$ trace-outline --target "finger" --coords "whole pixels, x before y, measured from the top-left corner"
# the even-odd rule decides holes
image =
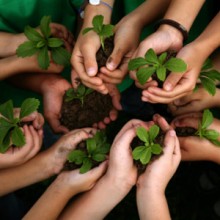
[[[175,146],[176,142],[175,137],[176,139],[176,134],[174,130],[170,130],[166,133],[164,141],[164,146],[163,151],[166,156],[171,157],[172,157],[172,156],[174,153]]]
[[[176,119],[171,123],[176,127],[191,127],[196,129],[198,128],[199,118],[182,118],[178,119]]]
[[[174,100],[174,104],[177,106],[181,106],[186,105],[186,104],[199,99],[197,99],[197,94],[199,93],[195,93],[193,92],[189,94],[180,98],[181,99]]]
[[[165,119],[165,118],[159,115],[160,114],[155,114],[153,117],[154,122],[157,124],[158,124],[159,127],[165,132],[171,129],[171,127]]]
[[[109,91],[108,90],[105,84],[104,83],[98,86],[90,83],[91,82],[87,82],[83,80],[82,79],[82,83],[89,88],[90,88],[97,91],[98,92],[104,95],[107,94],[108,94]]]
[[[120,84],[122,80],[123,79],[119,79],[107,76],[104,74],[99,74],[99,76],[103,81],[103,82],[107,83],[116,84]]]
[[[118,115],[118,111],[114,109],[110,111],[109,116],[109,117],[111,121],[115,121],[117,119]]]
[[[43,114],[37,113],[36,119],[33,121],[33,125],[36,130],[37,128],[37,130],[42,128],[44,123],[44,117],[41,115]]]
[[[183,77],[184,73],[183,74],[172,72],[173,73],[169,74],[164,82],[163,86],[164,90],[168,91],[172,91],[173,89],[178,83],[182,77]]]
[[[68,133],[69,131],[69,129],[64,126],[60,124],[60,122],[59,118],[55,115],[49,115],[49,116],[45,114],[45,117],[47,121],[51,128],[52,128],[53,132],[58,133]]]

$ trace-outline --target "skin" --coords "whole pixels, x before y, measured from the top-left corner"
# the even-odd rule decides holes
[[[37,112],[33,112],[33,113],[26,117],[21,120],[24,122],[31,122],[30,126],[25,125],[21,128],[24,134],[26,142],[24,146],[15,148],[11,146],[4,154],[0,153],[0,169],[8,168],[14,166],[16,166],[24,163],[32,158],[38,153],[41,148],[43,136],[43,131],[42,129],[44,122],[43,116],[39,113]],[[14,109],[15,118],[18,113],[19,115],[20,109]]]

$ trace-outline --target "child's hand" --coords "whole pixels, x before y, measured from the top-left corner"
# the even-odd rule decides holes
[[[219,100],[220,90],[216,88],[216,94],[213,96],[208,93],[203,87],[201,87],[195,92],[193,92],[181,98],[176,100],[173,102],[169,104],[169,108],[172,114],[175,115],[180,115],[192,112],[202,111],[202,110],[220,106],[219,105]]]
[[[179,137],[180,144],[181,150],[182,160],[190,161],[199,160],[205,160],[212,161],[218,163],[220,163],[219,156],[220,155],[220,151],[219,147],[213,144],[209,141],[203,138],[202,140],[201,138],[194,136],[189,136],[187,137]],[[192,127],[196,129],[198,129],[198,125],[202,118],[202,113],[190,113],[188,114],[182,115],[177,117],[172,121],[172,125],[174,128],[177,127]],[[218,119],[214,119],[213,123],[207,128],[215,130],[220,133],[220,122]]]
[[[16,166],[24,163],[30,159],[35,156],[40,149],[42,144],[43,133],[42,129],[38,128],[37,132],[32,125],[30,126],[24,125],[23,128],[24,135],[25,137],[26,143],[24,146],[20,147],[14,147],[12,146],[3,154],[0,153],[0,169],[2,168],[6,168]],[[38,126],[38,122],[36,122],[37,127]]]
[[[163,154],[159,156],[148,165],[145,172],[138,178],[137,185],[139,193],[138,192],[139,197],[144,196],[143,192],[150,191],[155,191],[159,193],[164,193],[166,187],[169,181],[175,172],[179,164],[181,157],[180,151],[179,142],[174,130],[169,130],[166,134],[164,142]]]

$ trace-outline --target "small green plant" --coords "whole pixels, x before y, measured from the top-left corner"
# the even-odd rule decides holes
[[[29,98],[25,100],[24,100],[21,106],[20,113],[19,117],[14,117],[14,113],[13,110],[14,108],[12,100],[10,100],[0,105],[0,152],[3,153],[7,151],[11,145],[13,145],[17,147],[22,147],[25,143],[25,138],[23,133],[20,127],[21,120],[26,116],[27,116],[39,108],[40,101],[34,98]]]
[[[84,100],[86,96],[94,91],[90,88],[86,87],[82,84],[78,84],[80,85],[75,89],[71,88],[66,91],[65,101],[68,102],[73,100],[74,99],[79,99],[81,101],[82,105],[84,104]]]
[[[106,156],[109,152],[110,148],[110,144],[108,142],[107,144],[107,139],[105,133],[101,131],[98,131],[93,137],[86,140],[86,149],[80,150],[82,149],[76,149],[69,153],[68,158],[67,158],[69,162],[75,163],[77,165],[81,165],[80,169],[80,173],[85,173],[90,170],[93,166],[94,162],[99,163],[105,160],[106,160]]]
[[[130,60],[128,64],[128,68],[130,71],[133,70],[137,70],[136,76],[140,84],[145,84],[150,77],[155,73],[160,81],[164,81],[167,75],[168,71],[175,72],[175,73],[182,72],[186,71],[187,67],[186,63],[182,60],[178,58],[172,57],[171,58],[167,60],[167,52],[165,52],[158,56],[156,54],[152,48],[151,48],[146,52],[145,57],[141,57],[135,58]]]
[[[199,122],[198,130],[196,131],[195,135],[201,137],[199,138],[204,138],[208,140],[214,144],[218,146],[220,146],[220,142],[218,140],[219,134],[220,136],[219,132],[216,131],[212,129],[208,129],[208,128],[212,123],[214,118],[212,112],[210,110],[206,109],[203,113],[202,120],[203,121]]]
[[[220,81],[220,72],[216,71],[218,70],[213,69],[213,67],[212,63],[210,59],[207,59],[203,65],[201,72],[199,76],[201,83],[204,88],[210,95],[214,96],[216,92],[216,82],[219,81]],[[197,84],[194,90],[195,92],[198,88],[198,85]]]
[[[149,131],[142,127],[137,128],[137,129],[136,133],[139,139],[144,142],[144,145],[135,147],[135,148],[132,153],[134,161],[135,160],[140,160],[140,162],[144,165],[148,164],[149,163],[152,156],[152,154],[158,155],[161,154],[162,150],[162,148],[160,145],[160,144],[155,143],[155,138],[158,136],[160,129],[157,125],[154,125],[150,127]]]
[[[48,68],[50,64],[50,54],[53,61],[57,64],[61,65],[66,66],[70,65],[70,59],[71,55],[70,54],[63,46],[64,46],[64,42],[59,38],[51,37],[51,28],[50,30],[51,17],[49,16],[45,16],[41,19],[40,24],[40,32],[39,32],[35,29],[29,26],[26,26],[24,32],[25,35],[28,39],[29,40],[23,43],[17,48],[16,53],[18,57],[29,57],[35,54],[37,54],[37,58],[39,66],[43,69],[48,69]]]
[[[101,15],[96,15],[93,19],[92,21],[93,27],[89,27],[84,29],[82,33],[83,34],[85,34],[89,32],[89,31],[93,31],[97,33],[100,39],[101,44],[103,51],[104,49],[104,43],[105,39],[110,37],[114,35],[114,30],[113,32],[114,26],[115,25],[107,24],[108,25],[103,24],[104,17]]]

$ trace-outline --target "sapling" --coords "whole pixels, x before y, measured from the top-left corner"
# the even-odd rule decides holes
[[[0,152],[3,153],[7,151],[11,145],[12,145],[16,147],[21,147],[26,144],[25,139],[25,137],[20,127],[22,119],[38,109],[40,103],[38,99],[33,98],[29,98],[25,100],[22,103],[19,116],[15,118],[13,110],[14,108],[12,100],[10,100],[0,105]]]
[[[35,54],[37,55],[38,65],[39,63],[40,68],[44,69],[48,69],[48,68],[50,64],[50,53],[52,59],[54,63],[61,65],[66,66],[70,65],[70,59],[71,55],[70,54],[64,47],[64,42],[60,38],[52,37],[51,34],[51,27],[50,29],[51,17],[49,16],[45,16],[40,20],[39,33],[36,29],[29,26],[26,26],[24,30],[24,34],[28,39],[29,40],[23,43],[17,48],[16,53],[18,57],[29,57]]]
[[[100,39],[101,44],[103,51],[105,47],[104,43],[106,38],[108,38],[114,35],[114,30],[113,32],[114,26],[110,24],[103,24],[104,17],[101,15],[96,15],[93,19],[92,21],[93,27],[89,27],[84,29],[82,33],[83,34],[85,34],[89,32],[89,31],[93,31],[97,33]]]
[[[70,162],[80,166],[80,173],[85,173],[89,171],[93,166],[100,163],[105,160],[110,149],[110,145],[107,141],[107,137],[103,131],[98,131],[93,137],[86,140],[86,149],[76,149],[69,153],[68,156],[67,160]]]
[[[210,59],[207,59],[203,65],[199,76],[199,80],[200,80],[202,85],[207,92],[211,95],[214,96],[216,92],[216,84],[219,80],[220,82],[220,72],[219,72],[213,68],[213,65]],[[198,84],[197,84],[194,90],[196,91],[198,88]]]
[[[143,127],[138,127],[136,131],[137,136],[143,143],[143,145],[139,146],[137,146],[134,148],[132,153],[134,160],[137,160],[141,162],[141,164],[145,165],[149,163],[153,154],[157,155],[161,154],[162,150],[162,149],[161,145],[156,142],[155,140],[159,134],[160,128],[156,125],[154,125],[150,127],[149,131],[148,131]]]
[[[80,100],[81,104],[83,105],[85,97],[89,94],[93,92],[94,90],[83,85],[84,84],[79,84],[79,86],[75,89],[71,88],[66,91],[65,102],[68,102],[74,99],[76,99]]]
[[[151,77],[155,72],[158,79],[163,82],[165,80],[168,73],[169,72],[181,73],[186,71],[187,67],[186,63],[182,60],[174,57],[168,58],[168,53],[166,52],[162,53],[158,57],[152,48],[150,48],[146,53],[144,57],[140,57],[136,58],[130,60],[128,64],[128,68],[131,72],[133,70],[137,70],[137,71],[136,75],[138,80],[141,85],[145,84],[150,77]]]

